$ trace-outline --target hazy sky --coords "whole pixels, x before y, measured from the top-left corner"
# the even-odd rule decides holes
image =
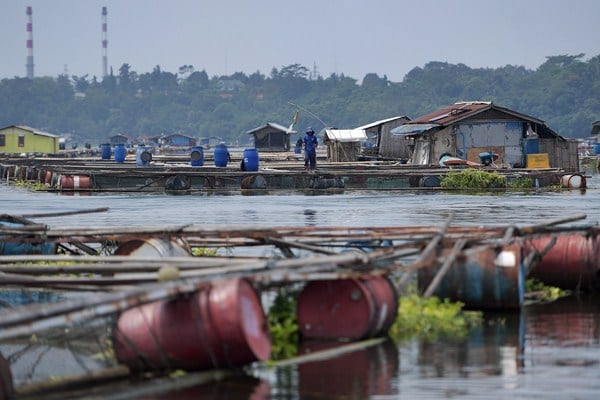
[[[157,64],[164,71],[176,73],[181,65],[191,65],[197,70],[205,69],[209,76],[259,72],[268,76],[272,68],[300,64],[310,69],[316,64],[318,71],[324,78],[335,72],[360,80],[368,73],[376,73],[398,83],[413,68],[434,61],[465,64],[471,68],[519,65],[534,70],[545,61],[546,56],[585,53],[585,60],[600,54],[600,0],[309,0],[297,1],[275,0],[172,0],[168,1],[138,0],[0,0],[0,41],[1,47],[0,78],[26,77],[26,6],[33,6],[33,29],[35,76],[56,76],[66,71],[69,75],[101,77],[102,72],[101,7],[108,8],[108,64],[117,75],[121,64],[128,63],[136,73],[151,72]]]

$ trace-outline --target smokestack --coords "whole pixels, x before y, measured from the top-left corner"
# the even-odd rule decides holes
[[[26,67],[26,74],[28,79],[33,79],[34,75],[33,47],[32,17],[32,7],[28,6],[26,9],[27,19],[27,23],[26,27],[27,37],[26,46],[27,50]]]
[[[107,35],[107,8],[102,6],[102,73],[104,78],[108,75],[107,56],[107,42],[108,44]]]

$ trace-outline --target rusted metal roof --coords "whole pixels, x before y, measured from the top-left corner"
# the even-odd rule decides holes
[[[540,124],[544,124],[544,121],[538,119],[524,114],[519,113],[509,109],[495,105],[491,102],[473,101],[468,102],[458,102],[417,118],[406,124],[415,124],[432,123],[444,126],[469,118],[488,110],[494,109],[507,114],[512,115],[518,118]]]

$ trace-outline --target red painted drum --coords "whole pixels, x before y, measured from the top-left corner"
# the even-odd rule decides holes
[[[47,186],[51,186],[52,184],[52,182],[53,172],[49,170],[48,169],[45,173],[44,182]]]
[[[529,276],[538,280],[547,285],[554,286],[570,290],[580,289],[585,290],[594,290],[600,288],[600,236],[588,236],[577,234],[558,236],[556,242],[552,247],[530,271]],[[552,238],[548,236],[534,239],[526,242],[524,246],[525,255],[534,250],[541,252],[548,245]]]
[[[191,297],[151,303],[125,311],[119,317],[114,334],[114,349],[118,361],[135,370],[177,369],[194,370],[240,366],[259,360],[267,360],[270,356],[271,344],[267,321],[258,294],[248,281],[241,279],[217,281],[209,288],[199,291]]]
[[[304,338],[329,339],[350,339],[355,340],[385,334],[395,319],[398,307],[397,298],[390,282],[384,277],[372,277],[364,280],[354,279],[347,279],[316,281],[309,282],[300,293],[297,304],[297,316],[300,330]]]
[[[60,179],[60,185],[61,189],[73,190],[86,189],[90,189],[90,177],[86,176],[70,175],[63,175]]]

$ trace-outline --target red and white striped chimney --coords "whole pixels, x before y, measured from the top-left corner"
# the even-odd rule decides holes
[[[28,79],[33,79],[34,75],[33,47],[33,42],[32,19],[32,7],[28,6],[26,9],[27,19],[26,30],[27,34],[26,49],[27,47],[26,70],[26,74]]]
[[[107,37],[107,7],[102,7],[102,73],[104,78],[108,75],[107,54],[107,46],[108,42]]]

